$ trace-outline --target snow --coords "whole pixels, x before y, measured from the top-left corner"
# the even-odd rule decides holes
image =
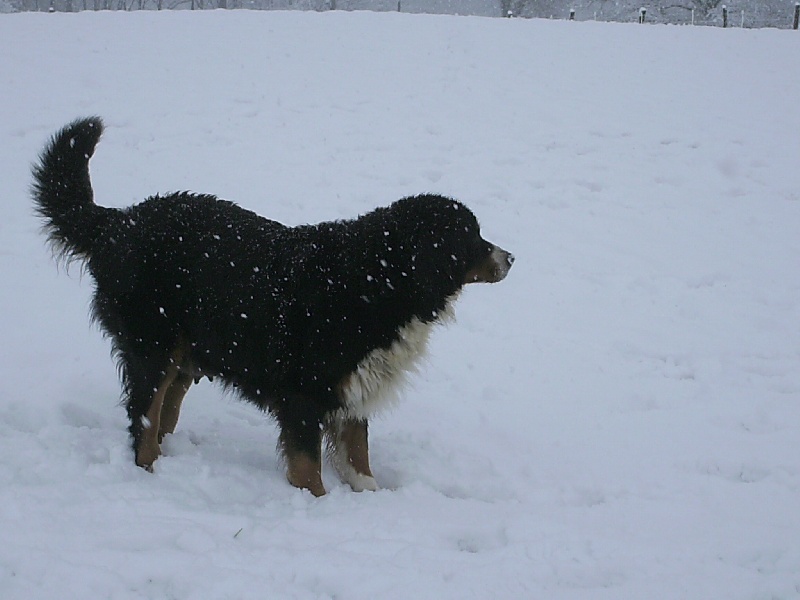
[[[4,15],[1,21],[0,179],[2,184],[0,345],[0,595],[4,600],[65,598],[366,598],[733,599],[800,598],[800,235],[800,125],[797,33],[392,14],[210,11]],[[380,491],[354,493],[325,465],[327,496],[317,499],[288,485],[275,451],[277,430],[263,415],[204,381],[190,390],[179,425],[151,474],[133,465],[109,344],[87,321],[91,281],[77,266],[55,266],[28,198],[29,166],[50,135],[76,116],[101,114],[109,127],[91,163],[97,202],[122,207],[157,192],[186,189],[217,194],[290,225],[353,216],[406,195],[429,191],[453,195],[477,212],[485,237],[516,255],[516,263],[502,284],[468,286],[456,304],[457,322],[432,332],[429,357],[395,409],[371,425],[372,465]]]

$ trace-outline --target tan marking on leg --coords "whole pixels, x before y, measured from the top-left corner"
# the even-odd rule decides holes
[[[341,434],[340,439],[347,453],[347,460],[357,473],[371,477],[372,475],[369,464],[368,437],[368,427],[366,421],[345,421],[341,429]]]
[[[303,489],[308,489],[313,495],[318,497],[326,494],[321,477],[321,462],[314,460],[305,453],[285,451],[285,455],[287,464],[287,479],[294,486]]]
[[[343,482],[348,483],[355,492],[367,490],[375,491],[379,489],[377,483],[374,478],[369,463],[368,432],[368,421],[343,418],[337,418],[330,425],[328,431],[328,447],[331,461]]]
[[[185,395],[192,383],[193,378],[190,373],[179,373],[166,391],[161,412],[158,433],[158,442],[161,443],[165,435],[174,433],[179,417],[181,405]]]
[[[161,413],[165,394],[177,374],[176,367],[169,367],[165,373],[153,396],[150,407],[145,415],[149,423],[144,429],[138,447],[136,457],[136,464],[151,472],[154,461],[161,455],[158,437]]]
[[[144,429],[137,448],[136,459],[136,464],[151,472],[153,463],[161,454],[159,443],[162,437],[161,432],[161,419],[166,395],[175,380],[181,373],[184,362],[187,357],[187,346],[183,340],[179,340],[169,359],[169,363],[158,386],[154,392],[150,407],[145,415],[148,425]],[[175,420],[177,422],[177,411],[173,411]]]

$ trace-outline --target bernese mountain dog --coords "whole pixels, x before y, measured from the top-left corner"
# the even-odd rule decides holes
[[[396,394],[406,375],[424,354],[433,325],[452,318],[452,306],[464,284],[504,280],[514,260],[511,254],[482,238],[476,216],[460,201],[437,195],[407,197],[354,219],[289,227],[214,196],[182,192],[153,197],[123,210],[95,205],[88,164],[104,129],[100,117],[77,119],[54,135],[33,167],[32,196],[50,242],[59,258],[81,260],[95,281],[91,315],[112,342],[120,373],[136,465],[152,471],[164,435],[174,432],[183,398],[192,383],[207,376],[272,415],[280,427],[279,448],[286,460],[288,482],[317,496],[326,493],[321,479],[323,440],[339,477],[357,491],[378,489],[368,458],[368,419]]]

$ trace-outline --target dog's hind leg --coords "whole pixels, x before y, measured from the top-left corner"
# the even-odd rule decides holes
[[[372,474],[369,463],[368,434],[368,425],[366,420],[359,420],[343,417],[336,415],[329,424],[326,431],[330,459],[341,480],[349,485],[354,491],[359,492],[366,490],[377,491],[379,487]]]
[[[165,392],[160,417],[160,421],[158,429],[158,443],[160,444],[166,434],[174,433],[176,427],[180,412],[181,405],[184,397],[192,383],[193,379],[193,375],[180,371]]]
[[[177,349],[171,356],[159,355],[144,358],[138,355],[128,353],[122,356],[123,377],[126,394],[125,402],[130,423],[129,430],[131,435],[136,464],[151,472],[155,460],[160,456],[159,435],[161,428],[161,416],[167,393],[179,374],[180,354]]]
[[[161,414],[166,393],[177,374],[176,367],[169,367],[164,371],[160,371],[161,379],[155,387],[150,388],[150,400],[149,405],[145,412],[139,416],[131,415],[131,431],[133,438],[136,464],[152,472],[152,465],[161,453],[159,442],[159,435],[161,420]],[[139,393],[148,393],[145,389]]]

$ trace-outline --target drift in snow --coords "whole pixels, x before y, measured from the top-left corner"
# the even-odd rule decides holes
[[[354,219],[288,227],[210,195],[180,193],[153,197],[123,210],[95,205],[87,164],[104,129],[100,117],[75,120],[52,137],[33,169],[32,194],[49,239],[61,258],[83,260],[95,283],[91,314],[111,340],[119,364],[136,465],[152,471],[164,435],[174,432],[183,398],[193,381],[207,375],[274,416],[280,427],[279,445],[286,458],[289,482],[318,496],[326,493],[320,476],[323,439],[339,476],[356,491],[378,489],[369,465],[367,431],[369,416],[396,396],[397,388],[425,351],[432,326],[452,316],[452,305],[465,284],[504,280],[514,260],[510,253],[482,239],[476,216],[459,201],[433,194],[408,197]]]

